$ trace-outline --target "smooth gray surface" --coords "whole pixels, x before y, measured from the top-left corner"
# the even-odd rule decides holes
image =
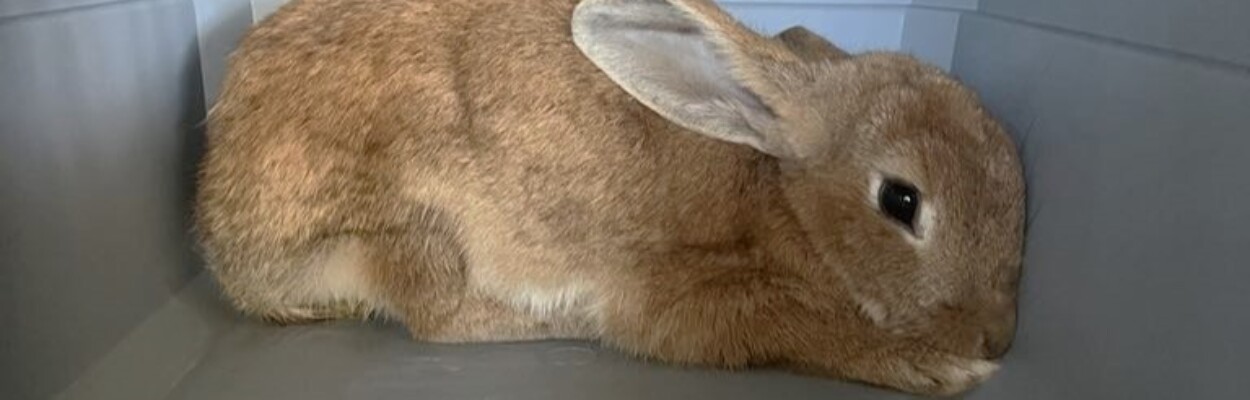
[[[1018,338],[1005,373],[985,389],[984,398],[1041,399],[1250,399],[1250,343],[1250,270],[1245,255],[1250,242],[1250,207],[1246,206],[1250,193],[1250,77],[1244,70],[1221,67],[1054,31],[1042,30],[976,15],[963,16],[954,71],[981,91],[990,108],[1008,122],[1024,147],[1031,214]]]
[[[3,18],[61,11],[77,8],[84,8],[108,4],[134,0],[0,0],[0,18]]]
[[[201,70],[202,71],[205,103],[211,106],[214,103],[227,70],[229,56],[252,24],[252,3],[248,0],[191,0],[195,7]]]
[[[165,400],[187,374],[195,367],[223,333],[234,327],[239,316],[220,302],[215,283],[207,274],[202,274],[169,301],[146,318],[121,341],[77,378],[70,386],[55,396],[54,400]]]
[[[906,399],[903,395],[862,386],[771,371],[734,373],[650,364],[583,342],[549,342],[468,346],[423,344],[411,341],[399,327],[350,323],[280,328],[245,321],[219,341],[206,358],[183,381],[170,398],[179,400],[364,399],[479,399],[504,400],[617,399],[839,399]]]
[[[961,10],[976,10],[978,6],[979,0],[913,0],[909,3],[919,6],[948,9]]]
[[[260,21],[275,11],[290,0],[251,0],[250,2],[253,10],[252,12],[254,21]]]
[[[189,0],[154,0],[124,2],[0,19],[0,183],[0,331],[0,398],[19,400],[45,398],[61,390],[183,286],[196,271],[186,243],[186,197],[195,138],[191,128],[203,115],[194,16]]]
[[[955,47],[961,12],[942,9],[916,8],[910,8],[904,14],[905,18],[902,33],[900,49],[923,60],[946,70],[950,69]]]
[[[1074,30],[1224,61],[1250,64],[1250,1],[1240,0],[981,0],[980,10],[986,13]]]

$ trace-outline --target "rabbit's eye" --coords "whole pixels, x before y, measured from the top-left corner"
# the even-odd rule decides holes
[[[915,219],[921,200],[918,192],[915,187],[903,182],[895,180],[885,180],[880,187],[878,203],[881,210],[890,217],[914,232],[915,228]]]

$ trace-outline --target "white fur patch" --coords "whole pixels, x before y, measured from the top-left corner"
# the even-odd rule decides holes
[[[316,278],[309,280],[308,292],[315,299],[319,301],[335,301],[342,300],[365,301],[373,297],[364,278],[362,269],[363,255],[363,250],[358,243],[351,241],[346,241],[332,250],[326,252],[324,257],[314,269],[318,274]]]
[[[513,291],[510,301],[517,307],[528,310],[541,318],[546,318],[558,316],[564,316],[582,311],[587,304],[588,292],[583,285],[571,284],[563,287],[546,289],[530,288],[523,288]]]
[[[977,381],[982,381],[996,372],[1001,367],[997,363],[985,360],[975,360],[975,359],[962,366],[962,369]]]
[[[488,295],[501,300],[540,319],[552,319],[566,317],[575,317],[579,318],[589,316],[593,286],[591,282],[562,276],[558,273],[551,274],[550,269],[544,269],[536,266],[543,262],[522,256],[511,260],[514,264],[507,264],[506,269],[493,263],[473,262],[470,272],[470,285]],[[520,271],[541,271],[546,273],[521,274]]]
[[[879,302],[857,295],[854,296],[859,303],[861,311],[875,323],[879,325],[884,323],[888,313],[886,307]]]
[[[932,199],[923,199],[923,196],[915,227],[916,235],[908,235],[908,240],[914,245],[919,246],[923,246],[932,241],[932,236],[936,233],[933,228],[935,221],[937,208]]]
[[[966,391],[990,378],[999,368],[998,364],[989,361],[976,359],[969,359],[953,356],[947,356],[934,359],[926,359],[919,364],[908,364],[897,370],[909,384],[918,388],[930,391],[939,396],[951,396]]]

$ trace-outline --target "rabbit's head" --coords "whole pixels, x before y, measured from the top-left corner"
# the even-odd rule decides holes
[[[924,338],[940,349],[975,358],[995,358],[1007,348],[1015,325],[1015,287],[1021,261],[1023,226],[1023,181],[1014,146],[999,124],[986,114],[974,94],[941,71],[901,54],[875,53],[853,56],[800,27],[769,38],[752,32],[707,0],[588,0],[574,13],[574,39],[583,52],[618,85],[663,117],[696,133],[749,146],[778,159],[781,191],[819,260],[807,273],[816,286],[827,285],[852,298],[863,317],[884,330]]]

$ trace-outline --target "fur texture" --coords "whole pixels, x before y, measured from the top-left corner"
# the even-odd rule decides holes
[[[196,225],[206,258],[229,299],[245,313],[287,323],[381,315],[402,321],[418,340],[457,342],[589,338],[641,356],[673,363],[731,368],[769,365],[927,394],[955,394],[989,377],[1013,336],[1016,281],[1021,260],[1023,191],[1020,166],[1012,143],[971,92],[936,69],[903,55],[876,53],[851,56],[801,27],[767,38],[745,28],[707,0],[561,0],[296,0],[253,29],[236,52],[220,99],[209,115],[208,151],[200,172]],[[574,16],[627,10],[640,3],[687,27],[674,40],[698,40],[716,56],[706,58],[732,86],[710,83],[751,95],[709,102],[705,111],[728,122],[708,124],[677,107],[704,92],[655,85],[613,71],[593,47],[612,44],[594,22]],[[919,188],[924,203],[919,228],[914,235],[878,211],[874,189],[884,178],[904,179]],[[676,102],[645,101],[644,96],[687,96]],[[574,42],[575,19],[588,34]]]

